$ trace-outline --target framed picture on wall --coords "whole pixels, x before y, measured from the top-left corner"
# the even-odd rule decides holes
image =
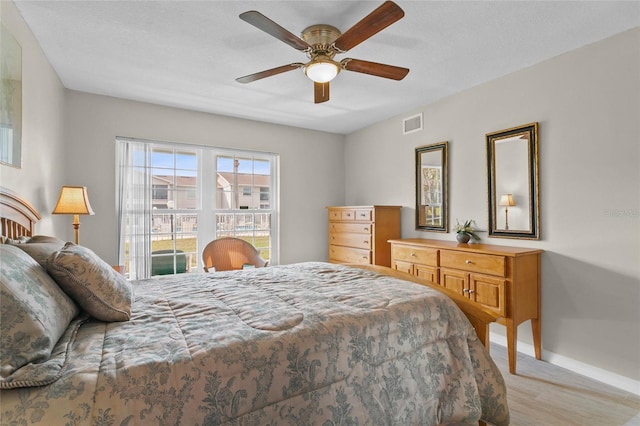
[[[22,56],[21,47],[17,41],[4,25],[0,23],[0,49],[1,53],[0,59],[0,163],[20,168],[21,164],[22,138]]]

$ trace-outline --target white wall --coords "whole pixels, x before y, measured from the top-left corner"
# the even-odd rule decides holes
[[[544,248],[542,271],[542,342],[545,350],[636,380],[640,379],[640,202],[640,29],[635,29],[555,58],[362,130],[348,136],[345,150],[346,204],[403,204],[402,236],[454,240],[454,233],[441,234],[415,231],[414,147],[449,140],[450,168],[450,220],[474,218],[483,230],[488,227],[488,201],[485,133],[539,121],[541,241],[515,240],[483,237],[484,243]],[[424,131],[402,136],[402,119],[424,111]],[[526,322],[518,328],[523,341],[531,343],[530,324]]]
[[[117,257],[115,203],[115,140],[116,136],[272,152],[280,154],[280,263],[327,259],[327,206],[344,203],[344,136],[238,119],[71,91],[66,91],[65,156],[75,159],[69,163],[64,176],[66,184],[87,186],[95,216],[81,216],[81,244],[88,246],[108,262],[115,263]],[[72,229],[69,222],[67,238],[72,238]]]
[[[0,185],[10,189],[21,195],[43,214],[42,221],[38,224],[37,233],[55,234],[62,229],[62,221],[54,220],[49,213],[53,210],[59,194],[64,164],[63,145],[64,87],[42,51],[31,31],[26,25],[13,2],[0,1],[0,17],[6,29],[16,38],[22,49],[22,125],[23,129],[22,140],[22,168],[17,168],[2,164],[0,168]]]

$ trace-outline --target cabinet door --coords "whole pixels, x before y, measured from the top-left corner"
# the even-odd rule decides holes
[[[499,278],[490,276],[475,274],[470,274],[469,287],[469,295],[472,300],[506,317],[506,280]]]
[[[415,275],[421,278],[432,282],[438,284],[439,280],[438,279],[438,272],[437,268],[432,267],[418,264],[414,264],[414,275]]]
[[[440,285],[461,295],[467,296],[468,290],[468,276],[469,274],[463,271],[451,270],[444,269],[440,268]]]
[[[399,271],[405,272],[412,275],[414,274],[413,265],[412,263],[399,260],[394,260],[393,263],[393,268]]]

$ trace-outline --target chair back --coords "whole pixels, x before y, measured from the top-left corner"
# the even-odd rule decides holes
[[[246,241],[238,238],[228,237],[224,237],[212,241],[205,246],[202,256],[205,272],[209,272],[209,269],[215,268],[215,271],[221,271],[242,269],[247,265],[251,265],[255,267],[262,267],[267,266],[267,261],[261,258],[257,249],[252,245]]]

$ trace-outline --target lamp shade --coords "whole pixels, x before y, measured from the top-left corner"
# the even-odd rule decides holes
[[[52,213],[55,214],[72,214],[93,215],[95,214],[91,207],[88,197],[87,188],[83,186],[63,186],[56,206]]]
[[[516,205],[514,200],[512,194],[507,194],[501,196],[499,203],[500,206],[514,206]]]
[[[305,75],[313,81],[319,83],[325,83],[331,81],[340,72],[340,67],[333,61],[328,59],[324,60],[315,60],[310,62],[305,68]]]

